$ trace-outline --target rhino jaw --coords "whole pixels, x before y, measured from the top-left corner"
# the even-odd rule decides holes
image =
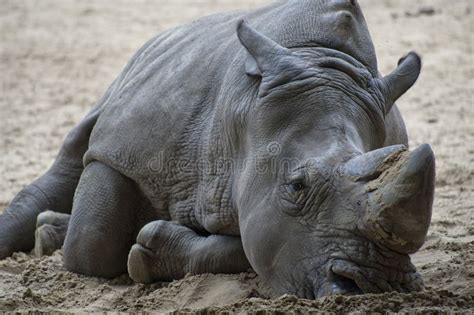
[[[387,158],[384,163],[389,164],[388,168],[381,173],[379,177],[367,184],[367,206],[359,227],[368,237],[385,246],[400,253],[409,254],[416,252],[423,244],[430,224],[434,194],[435,170],[435,158],[430,145],[424,144],[411,153],[405,152],[400,152]]]

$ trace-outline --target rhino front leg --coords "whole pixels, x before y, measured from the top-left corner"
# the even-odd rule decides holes
[[[64,242],[69,222],[70,215],[51,211],[46,211],[38,214],[35,236],[35,244],[34,251],[37,256],[50,255],[56,250],[61,248]]]
[[[169,281],[182,278],[188,273],[192,274],[215,273],[237,273],[245,271],[251,268],[243,249],[240,237],[219,235],[200,236],[194,231],[175,222],[165,221],[153,221],[143,227],[137,238],[137,242],[130,251],[128,259],[128,271],[131,278],[140,283],[152,283],[158,281]]]
[[[86,275],[108,278],[119,276],[127,271],[127,257],[140,228],[146,223],[151,221],[142,210],[142,197],[135,182],[112,168],[97,161],[93,161],[85,167],[76,191],[71,218],[64,243],[63,252],[64,265],[67,270]]]

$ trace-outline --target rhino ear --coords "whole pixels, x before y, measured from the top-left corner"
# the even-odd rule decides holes
[[[237,32],[238,38],[249,54],[245,64],[246,72],[249,76],[253,76],[262,77],[265,73],[269,73],[278,71],[279,61],[282,57],[291,55],[292,53],[288,49],[281,46],[269,38],[253,29],[246,21],[242,20],[238,23]]]
[[[382,80],[385,92],[384,91],[387,106],[386,113],[388,113],[393,105],[406,91],[412,87],[418,78],[420,73],[422,64],[420,56],[413,52],[411,52],[406,56],[398,61],[398,67],[394,71],[383,78]]]

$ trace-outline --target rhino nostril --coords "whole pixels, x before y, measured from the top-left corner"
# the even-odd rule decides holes
[[[346,275],[346,273],[342,274],[335,272],[332,267],[328,271],[326,281],[322,286],[318,288],[317,292],[315,292],[315,296],[319,298],[320,297],[330,295],[348,295],[363,294],[363,290],[358,286],[355,280]]]
[[[363,292],[356,283],[353,279],[337,274],[334,273],[332,278],[333,284],[334,290],[335,288],[334,294],[362,294]]]

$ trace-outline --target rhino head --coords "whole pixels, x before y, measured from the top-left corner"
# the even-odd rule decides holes
[[[424,242],[430,222],[434,188],[434,155],[429,145],[422,145],[410,154],[404,144],[384,147],[386,135],[385,119],[395,101],[416,82],[421,68],[421,60],[414,52],[400,60],[398,67],[386,77],[373,77],[365,66],[347,54],[326,48],[286,49],[241,21],[238,28],[239,39],[248,52],[246,67],[247,74],[254,77],[259,86],[257,102],[249,114],[246,139],[246,164],[238,179],[236,205],[239,212],[240,231],[245,252],[254,270],[279,293],[292,293],[301,297],[312,298],[333,294],[370,293],[389,291],[414,291],[423,288],[423,282],[410,261],[409,255],[419,249]]]

